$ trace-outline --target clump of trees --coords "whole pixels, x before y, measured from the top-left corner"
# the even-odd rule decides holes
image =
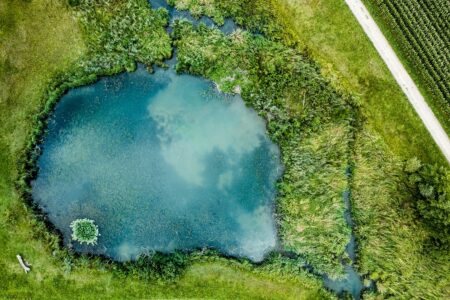
[[[94,222],[93,220],[84,218],[85,219],[78,219],[73,221],[70,225],[72,232],[72,239],[81,243],[82,244],[84,243],[90,245],[95,245],[97,242],[99,234],[98,226]]]
[[[415,158],[406,162],[405,167],[405,171],[407,175],[407,184],[412,193],[414,201],[414,206],[418,214],[423,221],[429,228],[432,237],[438,246],[447,248],[450,244],[450,171],[442,166],[423,164]]]

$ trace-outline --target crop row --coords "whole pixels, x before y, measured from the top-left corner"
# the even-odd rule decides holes
[[[375,4],[379,11],[380,16],[389,26],[403,51],[403,55],[410,64],[417,72],[422,79],[430,93],[437,99],[442,110],[450,121],[450,36],[450,26],[449,22],[450,18],[450,8],[445,4],[446,0],[370,0]]]
[[[419,57],[420,63],[424,64],[430,75],[438,85],[441,92],[446,96],[448,96],[448,89],[442,81],[445,77],[443,70],[448,63],[448,59],[445,55],[446,50],[443,44],[438,42],[442,41],[442,40],[432,23],[423,21],[427,20],[426,15],[420,14],[418,10],[413,6],[414,1],[410,1],[406,3],[402,1],[393,1],[390,0],[386,1],[388,10],[394,18],[397,25],[405,37],[414,49],[415,54]]]

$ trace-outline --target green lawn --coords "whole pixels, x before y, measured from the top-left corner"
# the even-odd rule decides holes
[[[60,257],[52,255],[55,237],[44,228],[42,223],[33,218],[31,211],[16,194],[13,183],[17,173],[17,154],[22,149],[33,124],[33,117],[39,110],[46,85],[53,75],[65,70],[85,53],[85,45],[76,19],[62,2],[49,0],[43,1],[0,1],[0,193],[0,243],[2,250],[0,254],[0,298],[70,299],[127,298],[183,298],[194,297],[228,299],[320,299],[333,297],[324,291],[319,280],[308,275],[296,276],[274,273],[269,269],[259,268],[224,259],[216,259],[212,261],[200,261],[190,266],[178,281],[172,283],[150,282],[131,276],[123,278],[99,265],[89,261],[68,271]],[[32,265],[32,272],[26,275],[17,263],[16,253],[22,254]]]
[[[313,59],[320,63],[323,74],[334,82],[336,86],[358,96],[363,112],[367,119],[367,125],[381,136],[393,153],[406,158],[416,156],[425,162],[446,164],[445,160],[429,134],[411,106],[373,46],[343,0],[330,0],[324,1],[314,0],[306,1],[284,0],[272,0],[279,20],[297,43],[300,49],[306,49]]]

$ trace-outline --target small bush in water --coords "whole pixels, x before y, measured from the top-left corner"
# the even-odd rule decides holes
[[[98,226],[94,224],[94,221],[89,219],[78,219],[73,221],[70,225],[72,232],[72,239],[81,243],[87,243],[85,244],[95,245],[97,241],[99,234]]]

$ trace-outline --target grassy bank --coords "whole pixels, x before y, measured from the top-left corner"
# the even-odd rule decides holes
[[[293,42],[297,43],[297,47],[304,50],[321,65],[323,74],[334,82],[336,86],[341,87],[357,96],[361,104],[361,109],[367,119],[367,126],[381,136],[389,148],[394,154],[404,157],[416,156],[425,162],[447,164],[445,160],[429,134],[409,103],[387,68],[347,6],[344,1],[337,0],[323,1],[272,0],[273,6],[289,37]]]
[[[372,279],[377,280],[378,291],[385,297],[394,297],[404,299],[445,299],[450,294],[449,283],[450,274],[448,268],[450,255],[447,249],[437,249],[430,241],[431,232],[417,217],[412,198],[405,185],[404,162],[390,155],[383,141],[366,131],[358,136],[355,151],[355,169],[352,190],[352,212],[356,225],[356,233],[358,244],[358,268],[364,274],[369,274]]]
[[[71,267],[71,261],[62,261],[56,236],[48,231],[14,190],[14,181],[17,176],[17,160],[36,124],[34,116],[41,112],[47,99],[43,98],[49,83],[54,81],[55,75],[68,73],[76,66],[98,71],[99,64],[117,71],[129,67],[130,56],[118,56],[124,52],[129,53],[129,49],[119,41],[124,41],[123,36],[117,36],[118,43],[98,24],[94,33],[84,25],[80,28],[71,9],[62,2],[54,1],[1,1],[0,6],[0,55],[0,239],[2,250],[0,257],[0,298],[41,298],[50,299],[73,298],[93,299],[104,298],[132,298],[191,297],[257,299],[277,298],[282,299],[319,299],[332,297],[322,289],[320,281],[308,275],[293,276],[291,271],[284,271],[281,266],[255,268],[249,265],[223,259],[217,259],[194,262],[177,282],[164,283],[144,280],[134,275],[123,277],[98,261],[83,258],[77,259],[76,264]],[[25,275],[14,256],[20,252],[32,265],[32,272]],[[149,57],[156,57],[161,54],[151,51],[146,41],[139,40],[140,49],[152,56],[134,56],[143,61]],[[111,20],[114,16],[98,7],[98,18],[91,16],[95,20]],[[115,55],[95,57],[105,51]],[[88,61],[84,60],[87,54],[95,59]],[[116,69],[111,62],[118,62],[120,66]],[[98,39],[88,40],[95,35]]]

